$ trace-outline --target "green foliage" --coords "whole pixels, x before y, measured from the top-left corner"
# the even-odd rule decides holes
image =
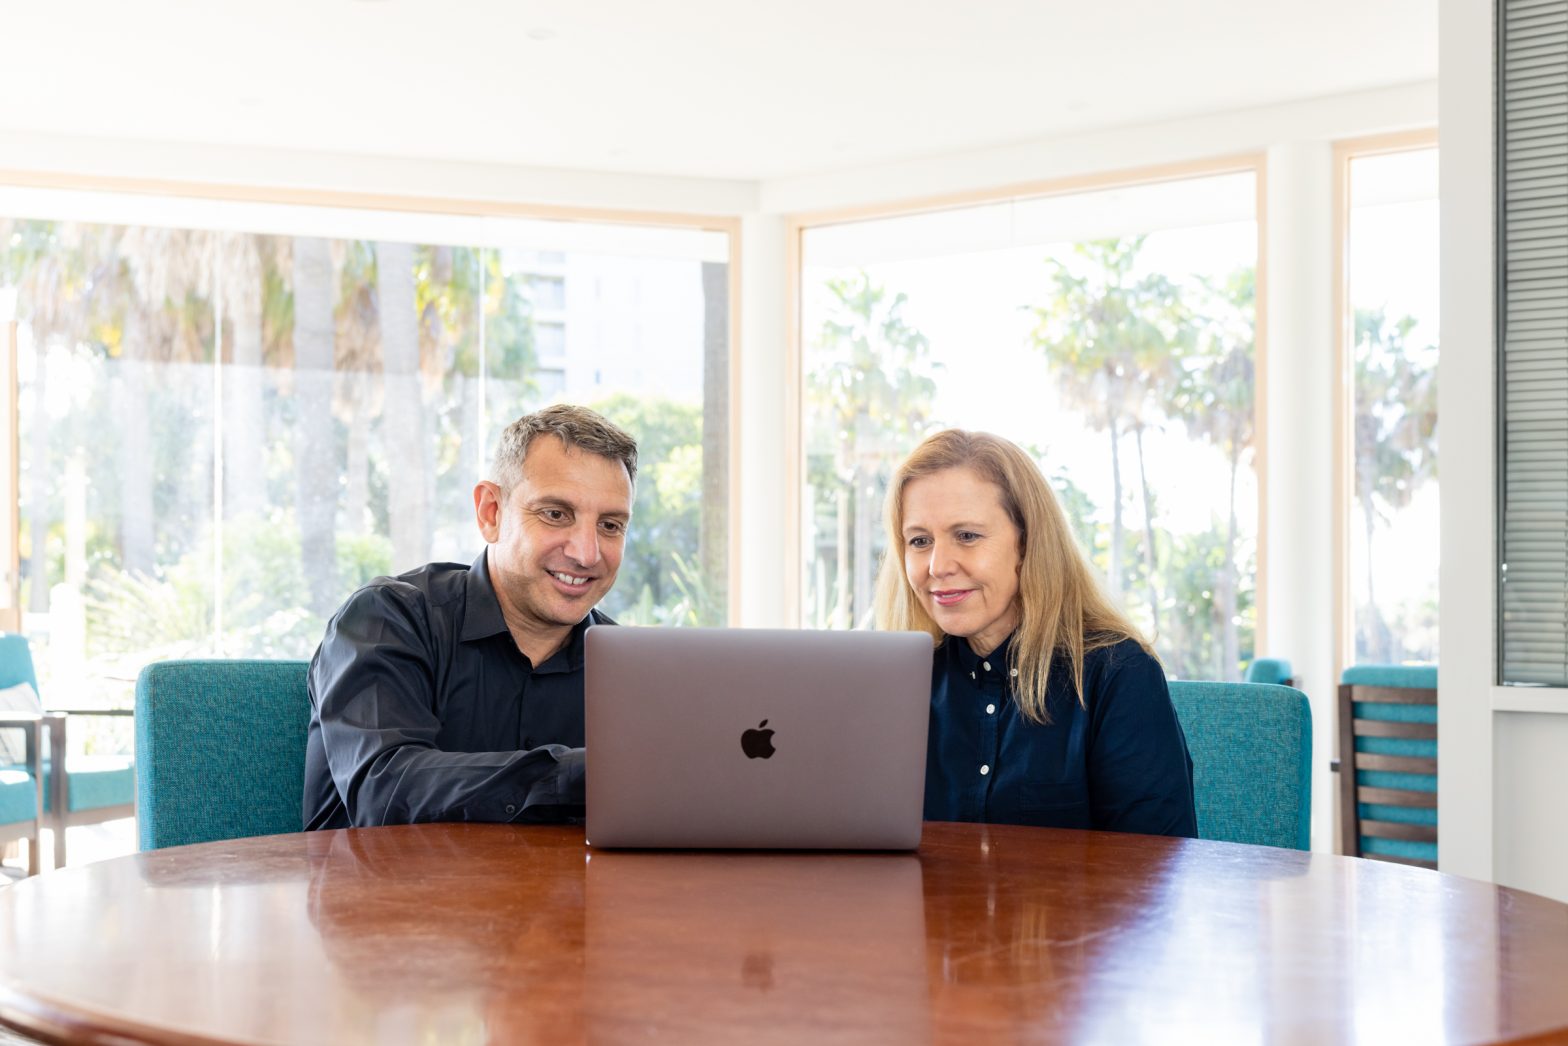
[[[1376,590],[1376,542],[1380,523],[1386,525],[1398,511],[1409,505],[1416,492],[1437,475],[1437,355],[1435,346],[1416,347],[1409,341],[1418,321],[1409,315],[1391,321],[1384,309],[1357,308],[1354,317],[1354,442],[1356,498],[1362,517],[1369,567],[1357,617],[1357,657],[1374,662],[1400,661],[1408,657],[1435,658],[1436,650],[1430,637],[1436,633],[1419,607],[1384,608]],[[1387,620],[1390,608],[1397,621],[1394,627]]]
[[[891,470],[929,428],[939,366],[931,360],[929,339],[905,319],[907,297],[878,285],[865,270],[826,282],[830,306],[814,345],[814,362],[806,376],[806,400],[816,438],[807,449],[807,474],[814,496],[813,519],[819,547],[809,558],[815,576],[807,594],[808,612],[825,626],[870,625],[875,568],[884,548],[879,522]],[[823,603],[826,590],[833,591],[831,602]]]
[[[724,609],[706,594],[695,565],[699,560],[702,466],[700,406],[656,397],[642,397],[621,393],[591,405],[596,411],[636,436],[639,446],[639,471],[633,514],[617,584],[603,603],[607,614],[627,623],[713,625],[723,624]]]

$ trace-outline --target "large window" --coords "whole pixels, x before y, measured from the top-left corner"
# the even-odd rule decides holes
[[[1256,624],[1258,489],[1254,468],[1255,414],[1256,175],[1249,170],[1104,190],[1006,201],[933,213],[805,228],[803,233],[802,310],[805,469],[802,505],[802,623],[822,627],[865,627],[871,620],[875,571],[883,551],[882,504],[891,470],[924,434],[944,426],[985,429],[1008,437],[1034,453],[1109,588],[1154,639],[1169,672],[1187,678],[1236,679],[1253,656]]]
[[[1347,163],[1348,201],[1344,330],[1349,334],[1347,420],[1349,431],[1348,588],[1344,618],[1353,634],[1343,648],[1352,653],[1347,663],[1393,663],[1437,660],[1439,531],[1437,435],[1438,317],[1439,246],[1436,148],[1351,156]]]
[[[640,438],[643,456],[630,546],[606,610],[624,622],[719,625],[727,618],[729,237],[724,231],[348,211],[8,190],[1,193],[0,282],[15,290],[19,377],[21,610],[40,662],[45,700],[58,705],[125,704],[138,668],[156,658],[191,655],[309,657],[333,608],[366,579],[440,559],[467,563],[481,550],[470,499],[502,427],[522,412],[562,398],[596,407]]]

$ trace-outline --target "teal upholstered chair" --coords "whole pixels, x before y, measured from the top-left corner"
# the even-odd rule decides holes
[[[1255,658],[1248,667],[1245,677],[1246,682],[1294,686],[1292,666],[1289,660],[1280,658]]]
[[[1373,665],[1347,667],[1342,676],[1338,702],[1340,759],[1336,767],[1340,775],[1341,845],[1343,854],[1436,868],[1438,853],[1437,818],[1437,665]]]
[[[1172,681],[1169,690],[1194,763],[1194,785],[1200,838],[1306,850],[1310,845],[1311,710],[1305,694],[1288,687],[1262,684]]]
[[[42,716],[49,741],[43,763],[43,823],[53,831],[55,868],[66,865],[66,828],[135,816],[134,763],[131,755],[69,755],[69,725],[86,717],[124,717],[132,714],[126,709],[70,709],[52,708]],[[14,633],[0,633],[0,689],[26,682],[37,692],[36,671],[26,636]]]
[[[138,678],[136,694],[140,846],[146,850],[206,841],[302,831],[304,760],[310,708],[306,686],[307,662],[258,660],[187,660],[147,665]]]

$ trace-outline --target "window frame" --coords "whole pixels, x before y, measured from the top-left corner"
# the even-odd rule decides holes
[[[1430,128],[1337,140],[1333,144],[1333,212],[1334,216],[1333,279],[1334,340],[1332,424],[1333,488],[1333,565],[1332,678],[1337,681],[1355,658],[1355,611],[1350,573],[1351,522],[1354,494],[1354,451],[1352,405],[1354,319],[1350,301],[1349,267],[1352,160],[1439,148],[1438,128]]]
[[[792,627],[799,627],[804,599],[802,549],[805,471],[805,395],[803,307],[804,236],[807,231],[835,225],[961,209],[988,204],[1076,194],[1241,173],[1254,175],[1257,248],[1254,330],[1254,466],[1257,479],[1257,548],[1255,652],[1268,650],[1268,563],[1267,316],[1267,153],[1259,151],[1225,155],[1182,162],[1121,169],[953,193],[872,203],[858,206],[788,214],[785,220],[786,274],[785,515],[783,568],[786,572],[784,616]]]

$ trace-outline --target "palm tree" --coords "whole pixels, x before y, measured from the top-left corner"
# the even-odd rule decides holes
[[[1031,336],[1035,348],[1042,352],[1067,405],[1083,413],[1094,430],[1106,433],[1109,442],[1113,491],[1108,583],[1114,594],[1124,592],[1123,484],[1120,439],[1130,431],[1135,437],[1144,513],[1148,595],[1154,631],[1159,632],[1158,552],[1154,532],[1154,509],[1143,458],[1143,432],[1163,419],[1163,405],[1177,377],[1184,316],[1177,288],[1163,275],[1138,273],[1139,254],[1146,236],[1076,243],[1071,264],[1048,258],[1050,300],[1033,309],[1037,322]]]
[[[1221,638],[1220,677],[1237,680],[1240,669],[1238,572],[1236,554],[1238,538],[1237,483],[1244,455],[1252,448],[1255,432],[1255,394],[1254,331],[1255,271],[1249,268],[1233,274],[1222,288],[1203,283],[1200,291],[1205,305],[1195,320],[1199,345],[1189,356],[1171,403],[1190,434],[1211,444],[1223,453],[1229,468],[1227,519],[1221,570],[1214,583],[1213,609]]]
[[[872,608],[876,552],[873,546],[874,521],[892,460],[903,454],[929,423],[935,390],[928,338],[904,319],[905,294],[891,294],[863,271],[849,277],[830,279],[825,286],[830,296],[829,310],[817,338],[818,363],[808,375],[808,396],[822,428],[835,434],[834,466],[837,484],[839,602],[833,620],[841,628],[867,620]]]
[[[312,611],[324,618],[343,598],[338,588],[335,525],[338,496],[337,453],[332,411],[335,330],[334,313],[334,266],[327,240],[301,236],[293,239],[291,261],[291,279],[293,294],[293,327],[292,334],[297,422],[295,429],[296,517],[300,535],[301,560],[310,593]]]
[[[1437,377],[1435,368],[1420,364],[1408,339],[1417,322],[1411,315],[1390,322],[1384,309],[1357,308],[1354,317],[1354,442],[1356,495],[1363,515],[1368,566],[1366,574],[1366,611],[1360,625],[1359,655],[1374,661],[1395,661],[1395,642],[1382,615],[1376,596],[1374,545],[1377,521],[1407,506],[1420,486],[1436,475]]]
[[[729,329],[730,313],[728,264],[703,262],[700,267],[704,302],[702,458],[702,502],[698,568],[705,605],[717,608],[727,605],[727,543],[729,443]],[[710,626],[722,624],[722,620],[699,621]]]

